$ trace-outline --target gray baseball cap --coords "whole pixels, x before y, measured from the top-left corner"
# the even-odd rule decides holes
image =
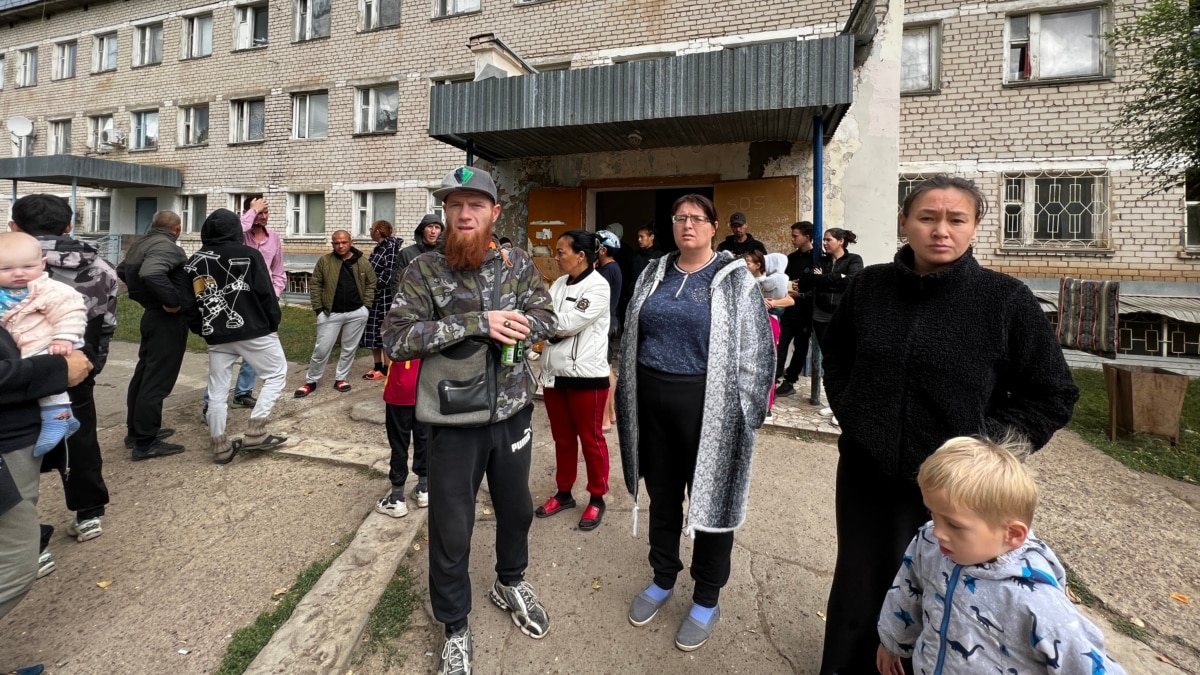
[[[479,192],[489,196],[494,203],[498,203],[498,196],[495,184],[491,176],[485,171],[474,167],[462,166],[447,174],[442,181],[441,187],[432,193],[438,200],[443,200],[452,193],[459,190],[469,190]]]

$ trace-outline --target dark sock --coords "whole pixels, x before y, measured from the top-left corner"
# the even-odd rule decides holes
[[[463,619],[452,624],[445,624],[445,636],[448,638],[455,633],[460,631],[468,625],[468,619]]]
[[[592,496],[589,500],[589,505],[595,506],[601,509],[605,509],[605,504],[604,500],[602,496]]]
[[[573,500],[571,493],[569,492],[558,491],[554,497],[561,503],[567,503]]]
[[[380,364],[379,370],[385,375],[388,373],[388,365],[385,361],[384,363]]]
[[[382,362],[375,362],[374,366],[374,370],[381,372],[383,373],[384,369]]]
[[[503,576],[499,577],[500,583],[506,586],[515,586],[523,581],[523,575],[516,576],[507,578]]]

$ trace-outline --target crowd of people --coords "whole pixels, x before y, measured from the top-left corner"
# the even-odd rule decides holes
[[[677,649],[690,652],[707,643],[721,619],[721,593],[730,578],[735,533],[747,520],[756,432],[769,418],[773,397],[794,395],[813,333],[822,354],[830,411],[841,426],[836,489],[837,561],[828,602],[822,674],[899,673],[942,669],[976,672],[1062,665],[1069,672],[1124,672],[1105,654],[1102,635],[1066,600],[1063,566],[1031,529],[1038,489],[1021,461],[1067,422],[1079,393],[1034,295],[1019,281],[979,266],[970,248],[988,203],[971,181],[941,175],[914,187],[897,216],[906,241],[891,263],[864,268],[852,230],[828,229],[815,256],[812,223],[791,225],[792,253],[768,253],[739,212],[727,221],[732,233],[716,245],[720,216],[709,197],[687,193],[672,205],[668,246],[650,224],[638,229],[636,250],[623,252],[618,228],[566,231],[554,244],[560,276],[547,284],[527,253],[494,235],[502,209],[494,180],[482,169],[463,165],[446,175],[435,194],[444,204],[446,221],[426,215],[406,249],[387,221],[372,224],[373,251],[365,256],[340,229],[315,267],[309,297],[316,316],[315,346],[299,399],[317,389],[335,342],[342,343],[333,389],[347,392],[356,348],[371,348],[374,364],[362,379],[383,381],[391,485],[374,510],[394,518],[407,515],[410,447],[417,508],[429,507],[429,589],[433,615],[445,628],[439,673],[471,673],[474,653],[469,569],[476,496],[486,475],[496,521],[495,578],[487,597],[534,640],[549,634],[550,614],[526,577],[531,523],[578,507],[573,493],[582,452],[588,498],[577,529],[591,531],[603,524],[611,470],[606,432],[615,426],[636,537],[644,482],[649,512],[647,585],[629,601],[629,624],[645,627],[671,599],[681,572],[680,536],[692,538],[692,605],[674,636]],[[282,255],[263,199],[249,199],[241,215],[219,208],[203,222],[200,250],[187,259],[177,245],[179,217],[162,211],[115,271],[69,235],[70,212],[64,200],[39,194],[16,202],[10,238],[0,241],[0,531],[7,543],[0,552],[0,616],[20,600],[38,572],[37,471],[44,466],[63,472],[73,535],[82,541],[99,536],[106,498],[90,392],[113,333],[117,274],[144,309],[138,363],[129,387],[126,443],[135,461],[182,453],[162,424],[162,400],[174,385],[189,327],[210,345],[205,416],[215,463],[229,463],[240,451],[275,448],[287,440],[266,430],[269,414],[285,386],[286,368],[279,337]],[[533,400],[541,388],[555,448],[555,493],[535,509],[530,490]],[[226,432],[233,366],[243,360],[232,404],[254,409],[241,438]],[[38,304],[50,277],[76,290],[80,303]],[[541,353],[538,377],[526,362]]]

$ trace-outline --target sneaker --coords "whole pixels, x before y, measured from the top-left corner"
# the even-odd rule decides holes
[[[470,627],[467,626],[446,638],[441,655],[441,663],[438,671],[438,675],[470,675],[472,671],[471,663],[473,656],[473,642]]]
[[[776,387],[776,397],[783,397],[795,395],[796,391],[793,383],[785,380],[782,384]]]
[[[764,417],[763,423],[764,425],[769,424],[773,424],[775,420],[773,414],[769,413]]]
[[[523,580],[513,586],[505,586],[498,578],[489,594],[489,599],[498,607],[509,612],[514,623],[525,634],[535,639],[540,639],[548,633],[549,623],[548,615],[536,596],[529,582]]]
[[[631,603],[628,614],[629,623],[638,628],[650,622],[673,595],[673,589],[670,589],[665,597],[660,601],[656,601],[645,591],[640,592]]]
[[[48,549],[40,553],[37,576],[37,580],[43,578],[54,572],[56,568],[56,564],[52,554]]]
[[[72,522],[68,527],[68,534],[75,537],[81,543],[101,536],[102,532],[101,519],[96,517],[80,521],[78,520]]]
[[[429,495],[427,490],[422,490],[418,488],[414,494],[417,508],[427,508],[429,504]]]
[[[830,422],[833,426],[837,427],[841,427],[840,426],[839,422],[836,417],[832,417],[830,418]]]
[[[144,449],[135,448],[132,452],[132,460],[137,461],[179,454],[185,451],[185,447],[181,445],[160,440],[156,440],[153,444]]]
[[[702,624],[690,615],[686,616],[677,633],[675,644],[681,650],[687,652],[694,651],[700,647],[707,641],[720,618],[720,609],[718,605],[714,610],[708,622]]]
[[[404,517],[408,514],[408,510],[404,497],[393,494],[389,494],[377,502],[374,510],[378,513],[396,518]]]
[[[257,402],[256,398],[250,393],[245,393],[243,394],[235,395],[230,402],[230,407],[237,409],[254,408]]]
[[[825,407],[820,410],[818,414],[823,417],[833,417],[833,412],[830,407]]]

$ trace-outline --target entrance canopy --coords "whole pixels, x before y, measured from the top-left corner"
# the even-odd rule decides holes
[[[0,159],[0,180],[24,181],[95,188],[124,188],[147,187],[178,188],[183,184],[183,176],[180,169],[115,161],[75,155],[49,155]]]
[[[823,134],[830,138],[852,101],[855,35],[844,34],[825,38],[764,44],[599,67],[556,71],[437,86],[431,92],[429,136],[493,161],[523,157],[764,141],[812,140],[815,116],[824,118]]]

